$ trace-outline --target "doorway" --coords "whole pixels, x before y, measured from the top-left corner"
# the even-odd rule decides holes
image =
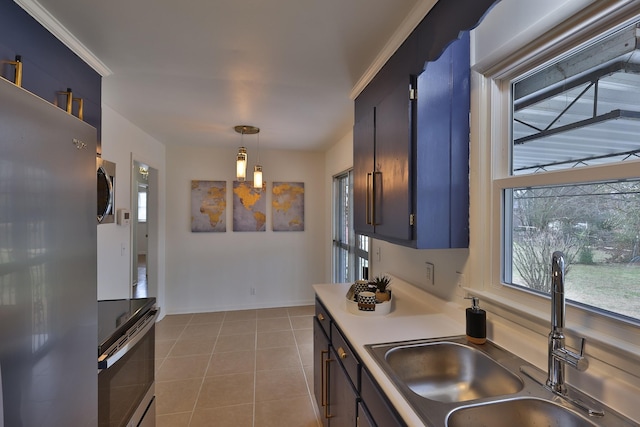
[[[157,250],[156,242],[157,232],[157,206],[155,194],[157,190],[157,171],[148,165],[133,159],[132,181],[131,246],[132,263],[131,276],[131,293],[132,298],[157,297],[157,286],[155,282],[154,263],[157,259],[154,255]]]

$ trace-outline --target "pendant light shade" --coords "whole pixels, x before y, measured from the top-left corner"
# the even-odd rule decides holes
[[[255,165],[254,168],[253,183],[253,187],[257,189],[261,189],[263,187],[263,183],[262,166],[258,165]]]
[[[241,182],[245,181],[246,177],[247,161],[247,152],[245,147],[240,147],[237,155],[236,166],[236,174],[237,180]]]

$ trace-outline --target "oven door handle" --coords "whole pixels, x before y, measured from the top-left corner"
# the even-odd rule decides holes
[[[139,342],[143,339],[146,334],[152,327],[155,323],[158,313],[158,309],[152,309],[146,317],[141,322],[132,335],[128,335],[127,338],[123,344],[117,343],[98,358],[98,365],[99,371],[107,369],[116,363],[131,349]]]

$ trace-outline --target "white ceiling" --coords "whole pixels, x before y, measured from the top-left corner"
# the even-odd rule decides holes
[[[436,0],[108,0],[15,0],[20,4],[43,9],[49,20],[60,25],[103,64],[103,102],[165,145],[195,145],[237,148],[241,138],[233,129],[234,125],[247,124],[261,127],[260,144],[263,149],[322,150],[339,140],[351,129],[353,117],[353,101],[350,97],[424,16]]]

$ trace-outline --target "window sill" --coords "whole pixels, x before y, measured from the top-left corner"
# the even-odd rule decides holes
[[[569,302],[566,304],[567,320],[564,330],[568,347],[579,348],[579,340],[583,337],[588,340],[584,351],[591,360],[595,359],[616,370],[619,370],[640,379],[640,329],[636,326],[591,312],[576,306]],[[502,292],[465,288],[466,292],[481,298],[483,308],[488,312],[535,333],[547,337],[550,330],[550,299],[524,291],[511,289],[501,289],[506,287],[496,288]],[[508,293],[518,293],[517,299],[509,297]]]

